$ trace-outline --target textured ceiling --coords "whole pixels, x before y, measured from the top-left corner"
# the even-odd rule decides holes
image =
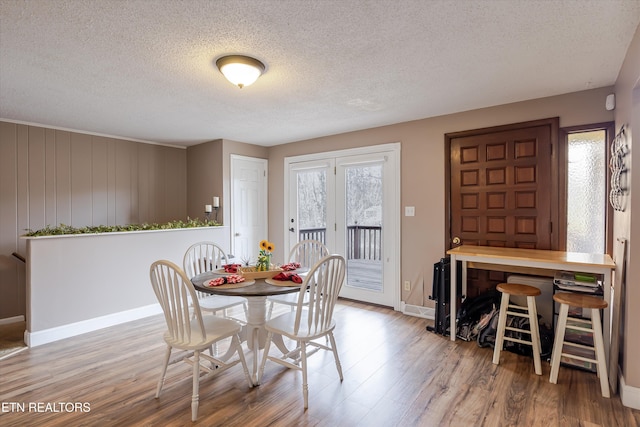
[[[0,0],[0,119],[146,141],[185,146],[220,138],[267,146],[501,104],[613,85],[640,18],[640,0],[245,0],[127,0],[30,0]],[[227,82],[214,66],[215,58],[232,52],[255,56],[267,65],[266,73],[253,85],[241,90]]]

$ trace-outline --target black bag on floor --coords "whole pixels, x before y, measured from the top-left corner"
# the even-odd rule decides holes
[[[479,347],[489,347],[494,348],[498,323],[499,313],[499,306],[482,317],[478,325],[478,333],[477,340]]]
[[[498,324],[499,312],[499,308],[491,313],[489,320],[482,319],[478,329],[477,342],[480,347],[489,347],[494,348]],[[551,355],[554,337],[553,331],[539,322],[539,329],[541,345],[541,357],[544,361],[550,359]],[[504,341],[504,349],[514,353],[531,357],[533,354],[531,346],[510,341]],[[514,327],[520,329],[529,330],[529,319],[520,317],[510,316],[507,321],[507,326]],[[510,337],[520,339],[524,338],[529,340],[531,334],[514,331],[506,331],[505,334]]]
[[[490,290],[475,297],[466,299],[461,306],[457,316],[457,337],[467,341],[475,340],[479,332],[478,327],[481,317],[497,309],[499,306],[501,295],[497,290]]]

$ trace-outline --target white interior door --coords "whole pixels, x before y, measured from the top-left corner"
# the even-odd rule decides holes
[[[231,155],[231,162],[231,219],[231,252],[235,257],[235,262],[255,262],[259,247],[260,240],[267,238],[268,223],[267,206],[267,171],[268,163],[266,159],[262,159]]]
[[[347,261],[347,278],[340,295],[347,298],[399,308],[399,241],[400,231],[399,144],[389,144],[378,146],[287,159],[288,171],[286,186],[289,196],[287,200],[289,216],[286,220],[287,244],[291,247],[300,240],[311,238],[324,242],[330,252],[343,255]]]

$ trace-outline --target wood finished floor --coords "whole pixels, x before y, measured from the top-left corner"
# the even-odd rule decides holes
[[[340,383],[331,354],[321,352],[310,357],[309,388],[309,409],[304,412],[301,388],[301,374],[272,363],[267,365],[262,384],[250,390],[240,369],[232,369],[201,383],[199,417],[195,424],[190,421],[190,384],[188,367],[183,363],[169,368],[167,381],[159,400],[153,399],[164,348],[161,336],[165,328],[162,316],[156,316],[26,350],[0,362],[0,425],[5,426],[272,426],[561,426],[640,426],[640,412],[622,406],[619,396],[601,398],[597,375],[561,367],[557,386],[548,382],[549,364],[543,364],[543,377],[535,376],[531,359],[503,351],[500,366],[493,366],[491,350],[479,348],[475,343],[452,341],[424,330],[427,320],[403,315],[388,309],[341,300],[336,309],[337,323],[336,338],[344,372],[344,381]],[[8,405],[15,403],[27,405],[31,402],[56,403],[60,402],[89,403],[90,412],[10,412]]]

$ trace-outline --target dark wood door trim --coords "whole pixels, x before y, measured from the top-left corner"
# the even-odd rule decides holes
[[[445,247],[448,249],[452,247],[451,237],[451,183],[450,179],[451,173],[451,141],[456,138],[473,136],[520,129],[524,128],[548,126],[550,131],[551,143],[551,171],[552,175],[551,179],[550,198],[552,205],[558,206],[562,206],[559,189],[562,184],[560,179],[559,158],[559,117],[551,118],[491,127],[455,132],[445,134],[445,233],[444,237]],[[552,221],[555,226],[551,234],[551,249],[560,250],[560,236],[566,235],[566,220],[563,224],[560,220],[559,209],[552,209]]]

